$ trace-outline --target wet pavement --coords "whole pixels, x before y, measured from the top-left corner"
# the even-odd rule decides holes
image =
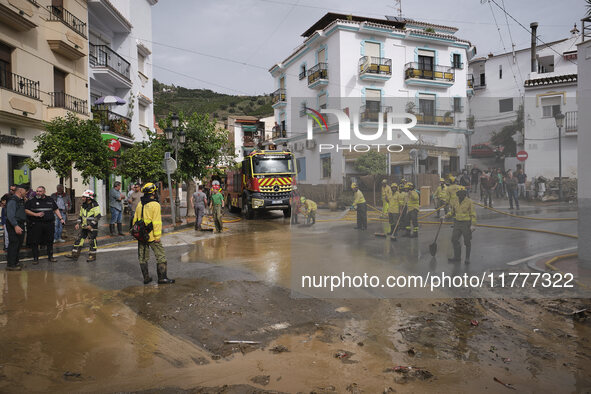
[[[293,226],[279,215],[269,214],[254,220],[227,224],[224,234],[181,229],[162,238],[169,262],[169,276],[177,279],[175,286],[142,285],[135,243],[129,240],[100,248],[96,263],[86,263],[84,254],[75,264],[59,256],[59,263],[33,265],[26,261],[24,272],[0,272],[0,392],[116,392],[120,391],[189,392],[259,392],[263,390],[287,392],[476,392],[501,392],[509,390],[493,379],[512,384],[521,392],[583,392],[591,390],[591,320],[572,317],[572,311],[591,307],[590,299],[494,298],[438,298],[425,292],[421,298],[380,298],[381,293],[362,289],[343,297],[308,298],[290,289],[294,273],[352,268],[361,271],[408,273],[421,272],[423,265],[434,271],[446,269],[449,264],[438,261],[449,254],[450,227],[441,231],[436,265],[427,250],[435,235],[436,225],[422,225],[419,239],[400,238],[395,242],[373,236],[383,224],[371,220],[368,232],[353,231],[352,216],[320,210],[315,227]],[[473,270],[528,270],[527,257],[576,245],[572,238],[513,230],[480,228],[474,234]],[[574,234],[576,222],[536,222],[500,216],[478,209],[480,223],[538,228]],[[520,213],[538,217],[575,217],[577,212],[567,207],[524,207]],[[225,340],[251,341],[255,344],[225,344]],[[270,350],[279,345],[289,350],[277,353]],[[149,266],[154,275],[155,265],[153,260]],[[409,371],[395,366],[413,366]]]

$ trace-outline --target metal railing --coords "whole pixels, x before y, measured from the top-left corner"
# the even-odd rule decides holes
[[[480,77],[473,79],[473,88],[476,89],[482,89],[486,87],[486,80],[481,80]]]
[[[131,119],[106,109],[92,108],[91,111],[93,115],[93,119],[100,125],[102,130],[112,132],[124,136],[129,137],[133,137],[130,129],[131,123]]]
[[[286,89],[283,89],[281,88],[272,93],[272,103],[273,105],[278,103],[281,102],[285,103],[286,101]]]
[[[434,125],[446,126],[454,124],[454,114],[453,110],[437,110],[435,111],[415,114],[417,120],[417,124]]]
[[[386,75],[391,75],[392,71],[392,59],[387,58],[364,56],[360,58],[358,63],[359,67],[359,75],[367,74]]]
[[[305,78],[306,76],[306,72],[305,70],[303,71],[299,74],[299,80],[301,80]]]
[[[87,101],[75,97],[67,94],[63,92],[50,92],[49,95],[51,99],[51,107],[63,108],[67,110],[79,113],[84,115],[88,115],[88,108]]]
[[[128,62],[106,45],[97,45],[89,44],[89,58],[91,67],[106,67],[116,72],[127,79],[130,79],[130,63]]]
[[[51,6],[47,6],[50,15],[49,20],[56,20],[60,21],[85,38],[86,38],[86,23],[77,18],[63,7],[59,6]]]
[[[381,105],[364,105],[360,107],[360,122],[378,122],[379,120],[380,114],[382,114],[384,122],[386,122],[388,113],[392,112],[392,106],[385,106]]]
[[[565,132],[568,133],[576,133],[578,129],[577,120],[577,116],[578,112],[576,111],[567,111],[565,114]]]
[[[319,80],[328,80],[328,64],[326,63],[318,63],[318,64],[311,68],[307,71],[308,85],[310,85]]]
[[[6,89],[10,90],[35,99],[40,99],[40,88],[39,90],[40,82],[38,81],[34,81],[8,71],[8,70],[0,68],[0,87]]]
[[[436,65],[428,66],[422,65],[416,62],[411,62],[406,64],[404,69],[405,75],[405,79],[409,79],[413,78],[435,80],[453,82],[455,79],[455,70],[451,67]]]
[[[452,68],[459,69],[463,69],[464,67],[464,63],[462,62],[452,62]]]
[[[274,126],[272,130],[272,139],[283,138],[287,138],[287,131],[279,125],[280,126]]]

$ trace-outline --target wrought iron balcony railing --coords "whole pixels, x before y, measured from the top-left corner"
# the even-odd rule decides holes
[[[472,74],[469,74],[467,77],[467,88],[472,89],[474,88],[474,78]]]
[[[35,99],[40,99],[40,88],[39,90],[40,82],[38,81],[33,81],[19,75],[13,73],[3,68],[0,68],[0,87],[6,89],[10,90]]]
[[[127,79],[130,79],[130,63],[128,62],[106,45],[97,45],[89,44],[89,55],[91,67],[106,67],[116,72]]]
[[[455,80],[455,70],[451,67],[436,65],[425,65],[415,62],[410,62],[405,65],[405,79],[410,79],[412,78],[445,81],[452,82]]]
[[[417,119],[417,124],[432,125],[446,126],[454,124],[454,114],[453,110],[435,110],[437,111],[419,113],[415,115]]]
[[[317,81],[322,80],[328,80],[328,63],[319,63],[307,71],[308,85],[310,85]]]
[[[112,132],[124,136],[132,138],[133,136],[130,129],[131,123],[131,119],[113,112],[106,109],[92,108],[93,119],[100,124],[102,130],[106,132]]]
[[[47,8],[49,12],[49,20],[56,20],[60,21],[85,38],[86,38],[86,23],[82,21],[76,17],[63,7],[59,6],[53,6],[49,5]]]
[[[368,56],[364,56],[359,59],[359,75],[367,74],[386,75],[391,75],[392,71],[392,59],[386,58]]]
[[[278,125],[279,126],[274,126],[272,130],[272,139],[285,138],[287,138],[287,131],[282,126]]]
[[[51,99],[51,107],[63,108],[67,110],[79,113],[84,115],[88,115],[88,108],[87,100],[83,100],[67,94],[63,92],[50,92],[49,95]]]
[[[278,103],[281,102],[285,103],[286,101],[286,89],[277,89],[276,91],[272,93],[272,103],[273,105]]]
[[[360,107],[360,122],[379,122],[380,114],[382,114],[384,123],[386,122],[388,113],[392,112],[392,106],[384,106],[380,104],[378,105],[367,105],[367,104]]]

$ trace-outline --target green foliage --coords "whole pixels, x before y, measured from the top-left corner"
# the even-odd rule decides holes
[[[512,136],[517,132],[523,130],[524,126],[524,108],[521,104],[517,112],[517,118],[513,123],[502,128],[500,132],[493,132],[491,139],[491,143],[496,146],[500,145],[504,147],[504,151],[503,152],[505,156],[516,156],[516,144]]]
[[[435,30],[433,28],[429,27],[430,28],[426,28],[425,31],[425,32],[430,33],[435,33]]]
[[[132,147],[125,150],[121,153],[120,162],[116,170],[117,174],[135,181],[151,182],[166,181],[166,175],[162,165],[165,153],[169,146],[163,135],[158,135],[150,130],[148,133],[148,141],[137,142]]]
[[[112,153],[108,146],[108,142],[102,139],[100,127],[94,121],[81,119],[69,112],[65,117],[58,117],[45,124],[45,132],[35,137],[36,148],[34,150],[34,157],[28,160],[28,164],[32,169],[39,168],[56,172],[58,177],[69,178],[72,168],[77,169],[86,183],[90,177],[104,178],[108,175],[112,164]]]
[[[355,162],[355,168],[359,171],[364,174],[376,176],[377,175],[385,175],[387,172],[387,162],[386,155],[380,153],[375,151],[370,151],[362,154]]]

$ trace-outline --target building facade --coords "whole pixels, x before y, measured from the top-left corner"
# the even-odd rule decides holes
[[[299,182],[310,184],[342,183],[345,177],[356,173],[354,162],[361,152],[336,150],[320,152],[320,144],[343,145],[339,138],[337,117],[325,115],[326,124],[314,122],[314,140],[307,139],[308,122],[313,122],[310,115],[323,109],[339,109],[348,114],[359,112],[359,127],[362,134],[374,134],[381,124],[385,127],[388,115],[409,112],[415,114],[418,124],[411,130],[418,140],[414,142],[401,132],[394,133],[393,138],[388,140],[385,132],[370,144],[398,144],[404,147],[403,152],[389,152],[382,150],[387,159],[389,174],[403,176],[418,172],[440,174],[459,171],[465,164],[467,148],[466,137],[469,133],[466,120],[468,55],[475,51],[469,42],[456,37],[456,28],[390,17],[378,19],[328,13],[302,34],[304,42],[284,60],[269,69],[277,86],[273,95],[278,143],[287,142],[296,155],[299,172]],[[353,138],[346,145],[368,142]]]
[[[35,144],[34,138],[43,132],[43,121],[48,121],[71,112],[84,119],[88,119],[90,112],[88,82],[88,51],[87,2],[82,0],[29,0],[22,1],[0,0],[0,161],[5,171],[0,171],[0,193],[5,193],[11,183],[25,183],[35,187],[42,184],[51,193],[60,181],[53,173],[38,169],[31,172],[25,163],[26,159],[34,155]],[[81,177],[74,171],[68,185],[73,194],[81,194],[84,188]]]

